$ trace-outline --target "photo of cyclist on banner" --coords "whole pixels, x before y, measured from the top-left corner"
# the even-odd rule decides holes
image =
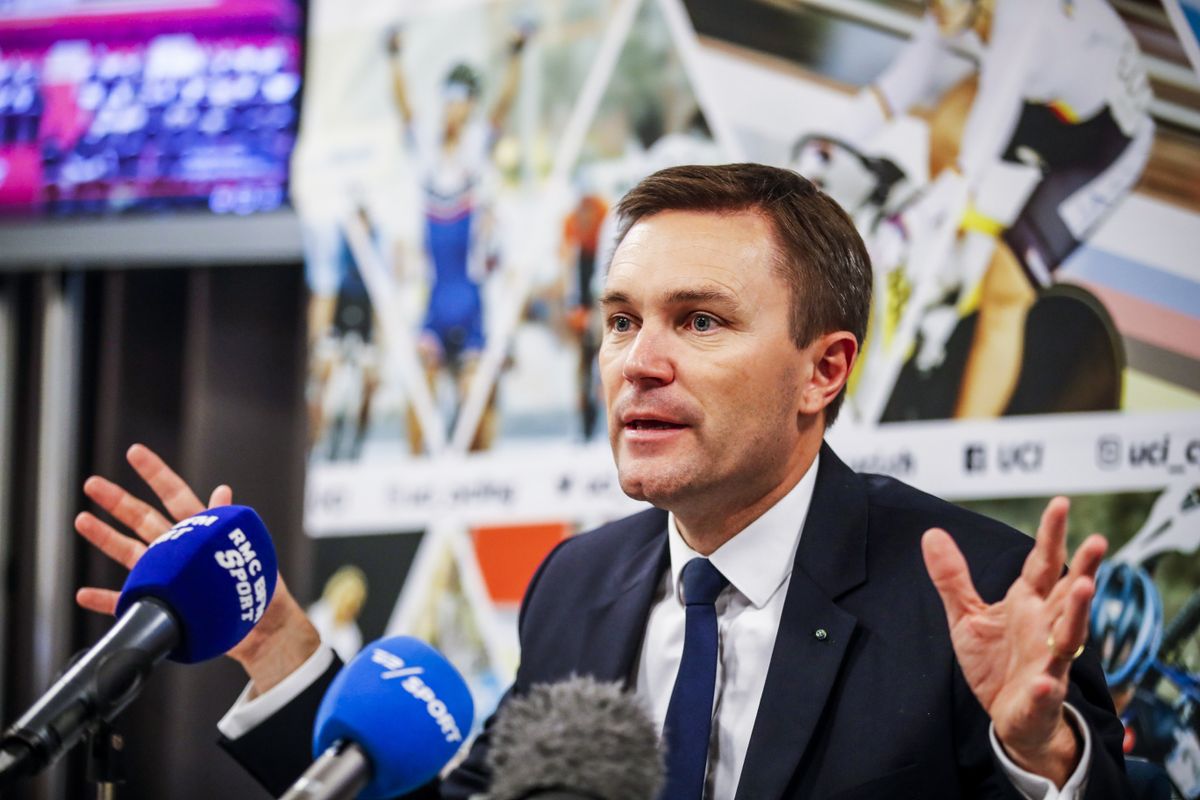
[[[1113,409],[1120,405],[1123,350],[1102,304],[1081,289],[1055,285],[1055,273],[1133,189],[1149,158],[1155,127],[1148,113],[1151,95],[1143,59],[1132,36],[1113,8],[1102,0],[931,0],[911,40],[873,83],[859,92],[844,117],[798,142],[793,166],[822,182],[838,197],[838,160],[857,161],[876,177],[875,210],[864,231],[878,272],[874,349],[867,352],[853,386],[855,415],[860,422],[929,417],[989,418],[1006,414]],[[919,105],[929,105],[929,185],[912,190],[900,168],[883,169],[870,150],[872,139],[890,120]],[[941,367],[955,345],[965,353],[940,408],[904,409],[898,394],[912,385],[910,355],[920,371]],[[1045,337],[1032,310],[1041,303],[1058,318],[1054,337]],[[1075,390],[1062,363],[1087,365],[1089,391]],[[1062,336],[1064,317],[1079,317],[1082,331]]]
[[[351,247],[339,226],[314,226],[306,231],[307,244],[306,277],[311,290],[308,307],[309,345],[311,368],[307,396],[310,446],[331,461],[360,458],[368,430],[373,399],[380,384],[381,360],[378,342],[377,314]],[[375,228],[363,203],[356,202],[353,212],[364,229],[373,233]]]
[[[424,201],[426,248],[432,276],[427,309],[417,346],[430,386],[435,387],[439,371],[449,369],[461,401],[471,383],[484,345],[484,314],[480,284],[497,259],[489,250],[484,183],[495,145],[515,99],[520,81],[521,54],[532,28],[516,29],[508,43],[508,60],[495,101],[482,120],[477,110],[483,87],[481,74],[467,62],[454,65],[443,80],[441,120],[422,118],[412,106],[402,62],[403,31],[393,28],[387,39],[393,101],[403,123],[405,143],[416,168]],[[494,434],[494,395],[472,439],[471,450],[487,450]],[[409,442],[414,454],[423,451],[422,432],[418,419],[410,411]]]
[[[572,265],[564,324],[579,347],[577,381],[577,390],[580,421],[580,439],[588,442],[595,432],[601,412],[597,386],[595,361],[599,346],[600,330],[595,311],[595,290],[598,255],[602,229],[610,207],[598,193],[583,193],[563,224],[563,233],[560,259]]]

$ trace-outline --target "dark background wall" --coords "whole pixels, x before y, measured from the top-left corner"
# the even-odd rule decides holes
[[[82,283],[82,317],[77,379],[76,488],[66,520],[90,504],[78,488],[89,474],[102,474],[149,500],[152,496],[124,460],[125,450],[136,441],[152,447],[183,475],[203,500],[219,482],[233,486],[235,501],[256,507],[272,533],[283,573],[295,591],[308,596],[309,550],[302,532],[304,449],[305,291],[301,266],[230,266],[183,269],[113,269],[62,278]],[[128,798],[266,797],[216,745],[216,724],[246,683],[237,664],[224,658],[196,666],[166,665],[155,673],[142,695],[118,722],[129,780],[118,796]],[[45,632],[34,629],[25,612],[34,600],[35,508],[32,480],[40,457],[37,430],[45,399],[38,396],[40,319],[45,307],[45,275],[3,278],[3,288],[16,302],[16,401],[13,406],[13,470],[6,476],[12,500],[6,525],[11,539],[3,586],[8,613],[2,621],[7,670],[3,684],[4,722],[12,721],[54,678],[33,672],[28,656]],[[125,573],[68,529],[53,543],[72,586],[120,587]],[[71,607],[69,633],[71,652],[97,640],[112,622]],[[80,752],[66,760],[58,785],[68,797],[95,796],[85,780]],[[52,797],[50,782],[40,780],[5,796],[42,799]]]

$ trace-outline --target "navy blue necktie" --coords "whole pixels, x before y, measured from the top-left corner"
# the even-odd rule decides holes
[[[664,729],[667,775],[661,800],[702,800],[705,783],[706,765],[710,736],[718,652],[718,632],[714,601],[729,582],[706,558],[694,558],[685,565],[681,574],[685,607],[685,638],[682,658],[668,708]]]

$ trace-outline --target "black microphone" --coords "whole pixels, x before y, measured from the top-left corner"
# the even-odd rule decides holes
[[[226,506],[183,520],[155,541],[138,561],[125,582],[117,607],[118,620],[108,633],[69,668],[0,738],[0,788],[42,769],[75,744],[100,720],[111,722],[136,697],[152,669],[166,657],[189,664],[218,656],[236,645],[259,620],[272,596],[277,576],[275,552],[261,520],[252,509],[242,506]]]
[[[491,787],[481,800],[655,800],[663,783],[664,769],[658,742],[658,730],[637,698],[615,683],[601,683],[589,677],[575,677],[560,683],[536,685],[526,694],[506,702],[492,727],[488,763],[492,771]]]
[[[150,670],[179,642],[178,624],[165,605],[155,600],[139,600],[102,639],[74,663],[42,697],[15,723],[6,731],[0,746],[0,786],[8,785],[18,778],[38,772],[85,735],[88,724],[98,717],[113,718],[133,700]]]

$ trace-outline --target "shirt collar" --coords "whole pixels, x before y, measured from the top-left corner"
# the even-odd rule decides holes
[[[756,608],[763,608],[792,572],[797,547],[814,491],[819,459],[819,454],[800,481],[783,497],[759,517],[711,554],[708,559],[729,581],[734,588],[749,599]],[[684,564],[699,555],[684,540],[678,530],[674,514],[668,514],[668,536],[671,588],[677,599],[680,595],[680,577]]]

